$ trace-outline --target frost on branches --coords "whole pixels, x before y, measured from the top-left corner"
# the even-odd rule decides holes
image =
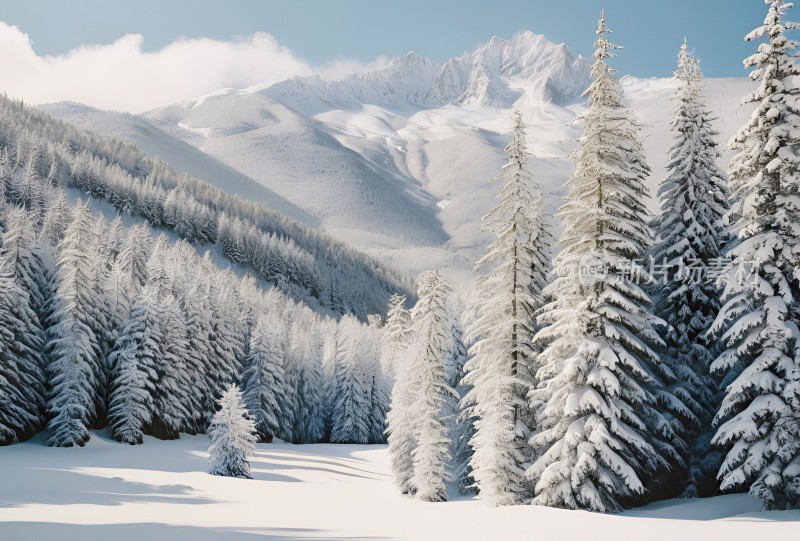
[[[209,473],[216,475],[245,478],[251,478],[249,458],[255,453],[256,435],[255,422],[250,418],[244,406],[242,395],[238,387],[231,384],[224,392],[218,403],[220,408],[213,417],[209,426],[208,433],[211,438],[212,443],[209,449]]]
[[[800,189],[800,124],[798,70],[793,51],[798,44],[784,36],[787,30],[797,29],[799,25],[782,20],[791,4],[772,0],[764,24],[746,36],[747,41],[765,37],[769,40],[759,46],[758,53],[745,60],[745,67],[755,67],[750,77],[761,82],[759,88],[745,100],[759,103],[750,120],[732,140],[732,147],[740,152],[731,161],[730,176],[736,202],[731,212],[731,222],[739,237],[738,244],[729,251],[732,263],[722,297],[723,306],[710,332],[721,340],[725,349],[712,364],[712,370],[723,378],[725,395],[715,421],[718,428],[713,442],[728,452],[718,474],[722,490],[734,491],[747,488],[770,509],[800,508],[800,376],[798,316],[798,259],[800,231],[798,196]]]
[[[536,482],[534,504],[599,511],[615,511],[642,501],[647,483],[667,469],[669,462],[681,460],[671,442],[676,437],[668,421],[660,413],[656,399],[665,370],[654,348],[663,344],[654,327],[661,321],[650,313],[650,299],[638,284],[650,279],[641,267],[630,267],[630,260],[641,260],[651,242],[644,181],[649,173],[633,113],[623,103],[619,85],[606,61],[614,47],[605,36],[608,32],[602,14],[598,26],[592,86],[588,90],[589,105],[572,176],[568,181],[566,202],[558,212],[565,224],[561,252],[555,261],[556,278],[546,291],[547,298],[555,299],[541,310],[541,321],[550,325],[536,334],[535,343],[544,347],[536,376],[540,385],[530,394],[538,411],[538,431],[530,440],[538,458],[526,473]]]
[[[684,483],[684,473],[679,467],[673,470],[667,495],[677,495],[682,489],[688,497],[713,495],[719,489],[715,479],[721,458],[710,446],[711,434],[707,433],[716,409],[718,384],[708,373],[715,354],[714,344],[704,336],[719,311],[717,286],[710,278],[709,268],[719,261],[728,238],[722,217],[728,210],[729,193],[725,176],[716,164],[718,151],[710,113],[703,98],[703,79],[698,60],[689,52],[685,40],[678,55],[678,68],[675,74],[679,84],[672,119],[672,129],[675,141],[668,166],[669,176],[659,188],[661,214],[652,222],[658,241],[652,252],[653,261],[662,271],[663,280],[656,282],[655,313],[669,324],[662,359],[675,375],[668,382],[668,393],[659,393],[659,403],[673,418],[673,427],[687,442],[692,450],[684,454],[690,465],[688,484]],[[681,401],[671,400],[676,395]]]

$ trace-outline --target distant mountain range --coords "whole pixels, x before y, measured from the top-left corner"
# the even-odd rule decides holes
[[[524,31],[510,40],[495,37],[472,53],[465,53],[440,64],[411,52],[401,57],[394,58],[387,67],[364,74],[353,74],[338,80],[326,81],[317,76],[295,77],[267,88],[265,94],[295,110],[310,114],[329,108],[351,107],[358,104],[390,105],[407,104],[426,107],[457,106],[485,106],[503,108],[510,107],[526,91],[535,98],[560,104],[565,104],[575,100],[588,84],[589,64],[582,56],[575,57],[564,44],[554,45],[543,36]]]

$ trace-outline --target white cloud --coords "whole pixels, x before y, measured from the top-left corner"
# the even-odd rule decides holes
[[[142,47],[144,39],[142,35],[127,35],[111,44],[82,46],[60,56],[38,56],[33,49],[30,38],[18,28],[0,22],[0,91],[34,104],[70,100],[100,108],[138,113],[153,108],[208,93],[221,88],[241,88],[274,83],[295,75],[302,75],[316,72],[328,77],[385,65],[386,61],[381,58],[369,64],[340,60],[319,68],[314,68],[287,48],[280,46],[271,35],[262,32],[233,42],[208,39],[180,39],[155,52],[143,52]]]

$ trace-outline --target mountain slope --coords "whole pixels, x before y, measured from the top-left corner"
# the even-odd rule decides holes
[[[179,173],[186,173],[217,187],[230,194],[242,196],[282,213],[304,224],[314,227],[319,226],[319,221],[309,214],[268,189],[262,184],[257,182],[179,139],[170,136],[142,117],[128,114],[101,110],[80,104],[69,102],[42,105],[36,107],[55,117],[68,122],[79,128],[123,140],[136,145],[138,149],[153,158],[159,158],[167,162]]]
[[[225,192],[185,174],[178,174],[164,161],[147,157],[131,144],[79,130],[42,112],[0,97],[1,150],[4,144],[7,148],[1,162],[17,175],[23,175],[22,186],[44,181],[46,185],[78,190],[94,199],[108,203],[118,211],[172,231],[175,235],[199,246],[217,247],[232,262],[248,266],[254,274],[298,300],[304,301],[315,308],[340,314],[351,312],[361,317],[384,311],[390,294],[409,289],[403,277],[322,232],[308,227],[274,210]],[[35,204],[45,208],[51,203],[37,200]],[[24,194],[31,190],[20,188]]]
[[[146,118],[168,133],[180,138],[253,178],[318,218],[326,230],[345,240],[354,240],[363,247],[403,244],[434,245],[442,243],[446,238],[435,218],[435,202],[380,160],[368,160],[341,143],[317,120],[299,115],[261,93],[231,92],[192,102],[186,102],[149,112]]]

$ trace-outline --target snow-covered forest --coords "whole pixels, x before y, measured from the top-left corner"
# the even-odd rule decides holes
[[[721,140],[699,57],[686,40],[677,44],[664,174],[654,172],[645,143],[645,125],[635,112],[614,67],[616,55],[629,54],[614,42],[603,11],[598,20],[592,60],[569,61],[569,71],[586,72],[545,92],[548,99],[586,101],[569,124],[580,132],[568,155],[570,165],[555,213],[532,146],[541,128],[518,107],[506,120],[514,126],[503,140],[505,161],[486,182],[497,189],[493,207],[470,225],[488,240],[469,280],[434,265],[414,277],[380,260],[381,248],[366,254],[327,233],[181,172],[119,139],[82,131],[18,100],[0,97],[0,442],[0,459],[27,445],[146,456],[148,447],[171,446],[192,458],[184,467],[250,486],[264,479],[264,452],[280,457],[289,444],[343,444],[307,472],[334,475],[349,460],[357,477],[391,479],[392,491],[378,499],[404,505],[474,499],[485,507],[556,508],[607,513],[646,513],[665,500],[685,499],[680,511],[745,493],[765,511],[800,510],[800,68],[790,2],[767,0],[765,21],[744,38],[757,49],[744,63],[757,87],[742,100],[754,110],[729,142]],[[299,101],[304,79],[298,77],[268,89]],[[353,76],[337,84],[316,82],[337,96],[371,76]],[[360,463],[358,445],[378,462]],[[401,218],[417,227],[426,222],[409,213]],[[729,146],[733,157],[723,165],[720,152]],[[423,257],[403,269],[426,265]],[[588,86],[578,99],[576,84]]]
[[[468,326],[469,352],[463,367],[461,414],[450,420],[451,448],[468,437],[468,466],[448,446],[445,427],[432,422],[429,411],[449,412],[444,404],[455,391],[442,372],[451,357],[453,337],[443,302],[427,274],[418,284],[419,303],[410,316],[411,340],[438,364],[410,348],[397,378],[389,418],[389,451],[396,481],[401,490],[428,501],[445,499],[439,484],[451,479],[492,506],[521,503],[609,512],[681,495],[694,497],[749,490],[768,509],[797,509],[800,505],[800,401],[795,256],[798,143],[796,43],[784,34],[797,25],[783,20],[790,5],[773,0],[764,24],[747,37],[769,39],[746,63],[761,86],[746,100],[760,104],[731,143],[736,153],[727,178],[716,162],[718,152],[712,115],[705,103],[701,65],[685,42],[678,53],[669,174],[659,190],[661,212],[653,217],[646,206],[648,165],[641,140],[641,126],[624,99],[610,63],[619,47],[610,41],[604,15],[599,18],[587,111],[577,119],[583,125],[563,205],[554,216],[565,226],[556,246],[534,176],[526,170],[526,129],[518,114],[504,172],[500,204],[482,219],[497,238],[476,266],[478,317]]]
[[[140,444],[144,433],[173,440],[183,433],[204,433],[221,392],[231,383],[241,381],[263,442],[277,435],[286,441],[311,442],[326,440],[332,428],[350,421],[350,413],[332,414],[341,398],[363,392],[380,417],[388,404],[387,381],[381,368],[379,348],[340,347],[336,344],[376,343],[380,317],[367,324],[348,316],[339,325],[333,315],[353,312],[363,317],[382,308],[390,291],[404,290],[402,280],[371,259],[271,211],[227,195],[187,176],[177,176],[165,163],[145,157],[132,146],[77,130],[12,100],[3,98],[0,218],[2,225],[4,362],[0,368],[0,424],[3,444],[19,442],[46,428],[48,445],[63,446],[84,445],[92,428],[109,425],[116,440]],[[351,430],[337,431],[337,442],[383,441],[382,429],[375,429],[365,438]],[[353,372],[336,384],[338,369],[353,365]],[[219,267],[226,259],[237,266]]]

